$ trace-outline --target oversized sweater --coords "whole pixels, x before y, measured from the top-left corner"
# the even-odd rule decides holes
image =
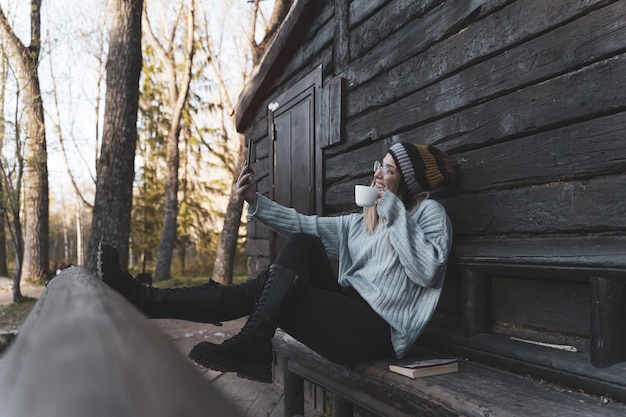
[[[338,259],[338,281],[341,286],[352,286],[390,326],[392,343],[396,356],[400,358],[406,354],[434,312],[441,291],[452,239],[452,229],[450,221],[442,205],[434,200],[427,199],[411,212],[407,211],[403,203],[392,192],[386,192],[376,206],[380,219],[378,227],[372,235],[366,231],[362,212],[332,217],[310,216],[297,213],[294,209],[284,207],[258,194],[257,205],[248,207],[248,215],[286,237],[299,232],[312,234],[320,237],[330,259]]]

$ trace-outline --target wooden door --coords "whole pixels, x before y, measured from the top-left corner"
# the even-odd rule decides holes
[[[315,129],[317,96],[321,83],[321,68],[318,68],[288,90],[280,96],[269,105],[270,153],[273,157],[273,167],[269,168],[272,184],[272,198],[277,202],[288,207],[292,207],[302,214],[316,214],[316,202],[318,198],[316,190],[316,169],[321,163],[317,150]],[[270,246],[270,256],[273,261],[285,241],[272,232]]]

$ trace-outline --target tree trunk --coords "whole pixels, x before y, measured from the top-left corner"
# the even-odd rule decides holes
[[[112,14],[108,57],[106,66],[107,80],[103,134],[101,152],[98,165],[91,235],[88,248],[87,268],[93,272],[96,268],[96,255],[99,242],[104,241],[118,248],[121,265],[126,266],[128,262],[128,251],[132,202],[132,191],[134,176],[134,163],[137,135],[137,118],[139,91],[139,81],[142,63],[141,48],[141,16],[144,0],[112,0],[110,7]]]
[[[47,279],[49,269],[48,260],[49,236],[48,231],[49,223],[48,178],[46,141],[45,137],[43,103],[40,93],[36,67],[33,67],[33,76],[30,81],[25,96],[26,101],[25,105],[26,115],[28,122],[27,131],[28,139],[26,144],[24,164],[24,254],[22,274],[25,279],[34,281]]]
[[[224,223],[217,249],[212,279],[223,284],[230,284],[232,283],[235,258],[242,212],[243,212],[243,200],[236,191],[237,185],[237,179],[245,158],[245,148],[242,143],[238,165],[239,169],[235,171],[231,187],[231,191],[224,220]]]
[[[5,182],[0,177],[0,276],[9,276],[7,265],[6,234],[5,221],[6,223],[7,202],[6,189],[3,184]],[[1,59],[0,64],[0,153],[4,147],[5,125],[4,115],[6,83],[7,79],[7,69],[5,59]]]
[[[5,220],[5,215],[7,208],[5,203],[6,199],[4,195],[5,191],[4,187],[2,185],[2,181],[0,181],[0,276],[9,276],[7,265],[6,235]],[[0,135],[2,135],[1,131]]]
[[[232,283],[233,271],[241,217],[243,209],[243,201],[236,192],[236,181],[245,157],[244,139],[241,138],[239,157],[237,161],[237,167],[235,171],[223,227],[217,250],[212,279],[227,284]],[[250,32],[250,48],[252,52],[252,59],[255,66],[259,63],[269,43],[287,14],[293,0],[275,0],[274,8],[263,39],[261,43],[257,45],[255,41],[256,14],[253,20],[253,27]],[[225,91],[222,75],[218,69],[216,69],[218,81]],[[255,14],[258,13],[259,0],[254,0]],[[229,103],[229,109],[233,105]]]
[[[17,76],[22,87],[27,134],[27,138],[24,161],[24,231],[24,256],[21,271],[28,280],[42,280],[47,277],[48,269],[48,181],[47,158],[43,102],[41,95],[38,74],[38,67],[40,47],[40,22],[41,0],[31,0],[31,44],[27,47],[16,37],[4,14],[0,8],[0,29],[4,42],[5,49],[17,69]]]
[[[20,284],[21,284],[23,257],[24,250],[19,201],[15,201],[20,192],[19,185],[18,189],[11,201],[12,206],[10,209],[13,215],[12,222],[9,226],[9,228],[12,232],[12,240],[15,258],[15,272],[13,276],[13,301],[18,302],[22,297]],[[21,171],[18,175],[18,185],[22,179],[22,174]]]
[[[157,259],[154,277],[155,280],[164,280],[170,278],[171,270],[171,264],[174,246],[176,240],[178,212],[178,192],[179,184],[178,171],[180,158],[178,144],[179,146],[180,121],[171,121],[178,126],[177,132],[171,132],[168,136],[167,165],[167,177],[165,193],[164,220],[160,243],[157,252]]]
[[[187,36],[185,40],[186,45],[184,71],[179,86],[176,66],[175,55],[172,50],[165,50],[156,39],[151,30],[147,31],[156,49],[163,59],[168,79],[170,99],[170,127],[167,140],[167,177],[165,193],[164,220],[160,243],[157,252],[157,259],[154,276],[154,280],[164,280],[170,278],[172,257],[177,234],[178,209],[179,169],[180,161],[179,140],[182,124],[183,113],[188,101],[188,94],[192,77],[192,64],[194,52],[195,1],[191,0],[187,17]]]

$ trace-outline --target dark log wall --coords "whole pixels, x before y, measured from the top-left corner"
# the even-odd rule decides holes
[[[626,121],[626,2],[613,0],[469,0],[463,1],[411,0],[317,1],[304,30],[292,41],[299,44],[282,64],[255,115],[239,127],[256,142],[257,176],[261,177],[261,192],[269,193],[267,103],[321,64],[324,88],[344,79],[342,135],[323,148],[323,214],[332,215],[356,210],[352,197],[353,185],[370,181],[372,161],[383,157],[389,145],[398,141],[435,145],[447,151],[458,161],[460,184],[433,196],[444,203],[455,227],[455,247],[439,314],[447,324],[465,320],[467,331],[467,317],[481,317],[469,326],[484,332],[576,345],[583,362],[595,357],[599,332],[590,299],[599,297],[589,284],[591,276],[609,277],[623,294],[626,281],[626,142],[623,138]],[[252,223],[248,226],[250,265],[252,271],[268,263],[268,231]],[[624,326],[610,330],[622,348],[626,351]],[[626,359],[622,353],[602,366]],[[584,364],[581,374],[594,374]]]
[[[444,201],[454,222],[457,239],[510,236],[522,238],[532,235],[620,233],[626,226],[623,172],[626,165],[626,142],[619,140],[626,122],[623,111],[626,104],[626,54],[626,4],[618,1],[550,1],[534,0],[502,1],[405,1],[351,2],[348,8],[349,67],[337,72],[333,52],[337,21],[334,17],[342,2],[320,2],[313,20],[298,40],[300,45],[288,60],[245,133],[255,140],[258,174],[267,172],[267,103],[317,66],[322,64],[325,85],[337,77],[347,78],[344,136],[339,144],[324,149],[324,205],[327,215],[352,210],[351,186],[369,179],[371,162],[381,157],[391,142],[406,141],[441,146],[458,159],[462,182]],[[265,247],[252,244],[250,256],[265,253]],[[267,193],[271,184],[261,181],[261,191]]]

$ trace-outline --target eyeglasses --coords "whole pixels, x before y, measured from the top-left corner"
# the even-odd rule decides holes
[[[382,165],[379,161],[375,161],[374,164],[374,174],[380,169],[382,169],[382,173],[385,174],[394,175],[394,172],[392,168]]]

